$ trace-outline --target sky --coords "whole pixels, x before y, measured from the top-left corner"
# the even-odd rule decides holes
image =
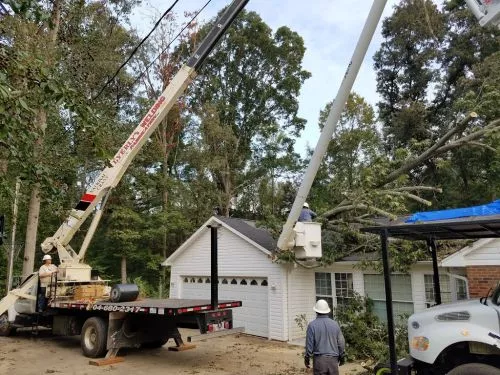
[[[307,124],[300,138],[296,140],[295,150],[304,157],[308,146],[314,148],[320,134],[318,123],[319,113],[329,101],[335,98],[372,4],[370,0],[351,1],[331,0],[250,0],[245,9],[257,12],[267,24],[275,30],[281,26],[287,26],[303,37],[306,49],[303,64],[304,69],[313,75],[303,84],[299,98],[299,116],[307,120]],[[362,96],[374,107],[379,99],[376,90],[376,76],[373,67],[373,56],[382,43],[381,28],[382,20],[391,14],[396,0],[388,0],[382,17],[353,87],[353,90]],[[145,0],[136,10],[130,19],[131,24],[141,37],[147,34],[154,20],[172,4],[173,0]],[[214,16],[225,6],[229,4],[231,0],[213,0],[200,15],[200,21],[208,20]],[[173,10],[181,16],[186,11],[199,10],[207,0],[180,0]]]

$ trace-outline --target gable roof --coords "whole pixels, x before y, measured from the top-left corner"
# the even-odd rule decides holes
[[[471,253],[496,240],[495,238],[488,238],[484,239],[481,239],[475,242],[470,245],[463,248],[447,257],[440,262],[440,267],[464,267],[467,265],[466,258]]]
[[[226,224],[246,237],[271,252],[274,252],[276,249],[277,243],[267,230],[261,228],[257,228],[249,224],[245,221],[241,219],[236,218],[232,218],[217,216],[217,218]]]
[[[174,260],[188,248],[204,232],[209,230],[208,225],[218,223],[231,232],[248,242],[267,255],[270,255],[276,248],[276,243],[268,231],[253,227],[242,219],[221,217],[222,216],[212,216],[190,237],[161,264],[164,266],[171,266]]]

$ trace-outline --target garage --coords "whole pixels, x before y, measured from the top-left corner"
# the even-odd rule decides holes
[[[267,278],[257,277],[220,277],[218,282],[219,286],[219,299],[238,300],[242,300],[242,307],[233,309],[234,327],[245,327],[245,333],[258,336],[268,337],[269,333],[268,324],[268,283]],[[205,276],[182,276],[181,298],[206,299],[210,294],[210,278]]]

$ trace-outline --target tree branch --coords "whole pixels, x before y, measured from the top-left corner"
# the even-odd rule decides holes
[[[393,181],[403,174],[409,171],[428,159],[435,154],[437,150],[441,147],[456,134],[462,132],[471,120],[477,117],[477,115],[475,112],[471,112],[463,119],[454,126],[433,145],[417,157],[413,159],[407,160],[406,163],[396,170],[392,172],[381,181],[376,187],[382,187],[388,183]]]

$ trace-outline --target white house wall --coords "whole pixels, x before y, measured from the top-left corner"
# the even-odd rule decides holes
[[[500,265],[500,239],[495,239],[482,246],[471,252],[465,256],[465,266],[495,266]]]
[[[364,280],[364,274],[372,274],[376,271],[365,270],[361,270],[355,267],[353,262],[345,263],[337,263],[329,268],[324,268],[308,269],[290,266],[288,275],[289,299],[288,303],[289,309],[288,322],[290,335],[289,339],[290,341],[305,337],[305,332],[296,324],[295,319],[302,314],[306,314],[307,323],[315,318],[315,314],[312,308],[314,305],[316,296],[315,283],[315,272],[342,273],[353,273],[353,288],[355,292],[363,296],[365,295]],[[412,292],[412,297],[415,312],[425,310],[426,304],[424,274],[432,274],[432,268],[431,264],[417,264],[410,269]],[[334,302],[335,304],[335,289],[333,291]]]
[[[269,297],[269,339],[286,340],[286,333],[285,326],[282,321],[285,313],[283,309],[283,281],[284,273],[279,265],[271,261],[266,254],[222,226],[218,231],[218,269],[219,277],[262,277],[268,279]],[[187,249],[176,257],[171,268],[170,287],[170,298],[181,298],[182,280],[184,276],[210,276],[210,231],[208,227]],[[205,298],[210,299],[209,294]]]

